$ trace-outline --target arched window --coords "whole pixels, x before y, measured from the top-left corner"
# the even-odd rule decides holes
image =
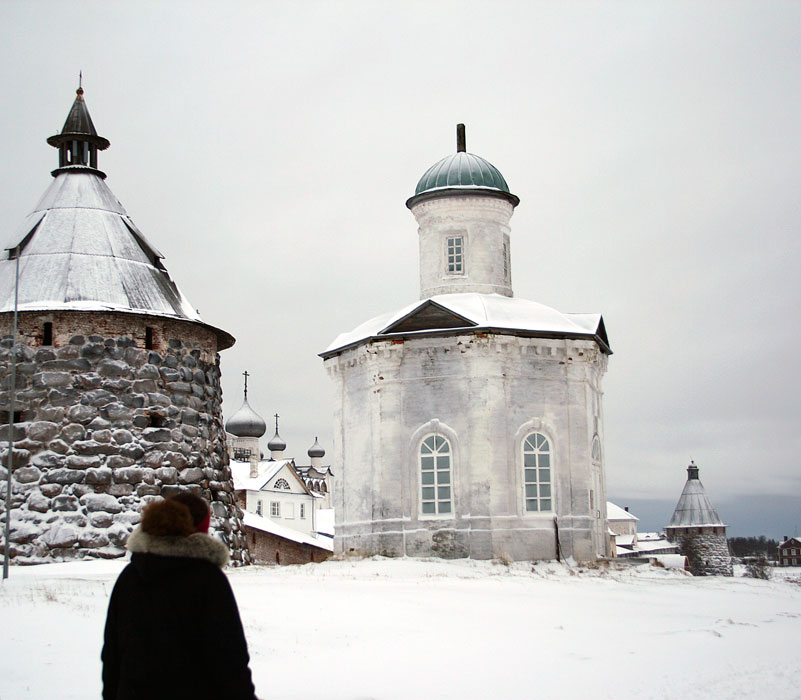
[[[423,514],[448,514],[452,512],[451,472],[452,455],[450,441],[439,435],[430,435],[422,441],[420,449],[421,499],[421,510]]]
[[[592,443],[591,456],[592,461],[594,465],[600,465],[601,461],[601,449],[599,437],[595,436]]]
[[[288,483],[285,478],[279,478],[275,483],[273,487],[277,489],[290,490],[290,487]]]
[[[549,441],[545,436],[539,433],[530,433],[523,442],[523,454],[525,505],[526,512],[547,512],[552,511],[552,483],[550,458],[551,454]]]

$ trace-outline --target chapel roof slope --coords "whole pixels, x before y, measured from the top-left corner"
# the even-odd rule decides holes
[[[380,315],[361,324],[351,331],[339,335],[319,356],[326,358],[366,341],[437,334],[479,331],[494,331],[538,337],[583,338],[596,340],[604,352],[611,354],[601,314],[564,314],[550,307],[532,301],[495,294],[463,293],[452,293],[440,295],[417,301],[396,311]],[[410,330],[409,320],[415,317],[416,312],[424,313],[427,318],[446,318],[449,311],[451,322],[436,321],[440,324],[434,327],[418,327],[414,330]],[[435,316],[429,313],[429,306],[434,303],[442,313]]]
[[[138,228],[105,182],[103,173],[86,165],[71,165],[53,171],[54,178],[33,210],[18,227],[5,237],[4,246],[6,253],[0,259],[0,313],[14,311],[16,257],[19,257],[19,311],[111,311],[158,316],[197,323],[209,327],[217,336],[220,350],[232,346],[235,340],[227,332],[204,323],[198,312],[177,286],[162,263],[163,256]],[[95,131],[80,94],[76,103],[83,108],[77,111],[74,104],[64,128],[85,129],[77,136],[95,139]],[[48,140],[60,139],[62,134]]]
[[[698,467],[692,462],[687,468],[688,478],[675,509],[668,527],[725,526],[712,505],[698,476]]]

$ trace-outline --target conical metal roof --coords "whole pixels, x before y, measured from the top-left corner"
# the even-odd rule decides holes
[[[5,254],[0,254],[0,313],[14,311],[16,257],[19,257],[19,311],[114,311],[168,317],[207,325],[177,286],[162,263],[162,254],[145,238],[105,182],[103,174],[91,167],[76,165],[54,170],[54,179],[32,212],[4,241]],[[74,106],[65,126],[95,131],[87,112]],[[209,327],[217,334],[219,350],[232,346],[234,338],[223,330]],[[80,95],[75,104],[84,104]]]
[[[712,505],[698,476],[699,469],[692,461],[688,469],[688,478],[675,509],[668,527],[719,526],[725,526]]]
[[[227,432],[237,437],[253,437],[260,438],[266,433],[266,423],[250,406],[246,397],[241,407],[226,423],[225,428]]]
[[[105,150],[111,144],[108,140],[98,135],[83,97],[84,91],[80,86],[76,91],[76,97],[60,134],[49,137],[46,141],[51,145],[56,147],[65,141],[79,137],[83,140],[87,140],[93,143],[101,150]]]

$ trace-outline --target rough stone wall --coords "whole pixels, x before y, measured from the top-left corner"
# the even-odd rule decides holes
[[[246,527],[247,539],[252,561],[256,563],[268,564],[272,563],[284,565],[293,564],[304,564],[312,562],[321,562],[331,557],[331,553],[320,548],[284,539],[268,533]]]
[[[324,362],[335,385],[333,463],[339,465],[333,493],[337,517],[335,552],[340,555],[426,556],[488,558],[502,557],[514,560],[552,559],[556,557],[554,515],[558,520],[561,554],[585,562],[610,553],[604,511],[596,506],[606,502],[602,474],[596,485],[591,464],[591,445],[596,432],[602,444],[601,383],[607,360],[593,341],[531,338],[497,334],[467,334],[375,342],[350,349]],[[432,432],[447,437],[452,446],[453,517],[424,515],[420,505],[419,445]],[[525,509],[521,442],[534,431],[544,433],[551,442],[554,512],[529,513]]]
[[[688,566],[691,573],[697,576],[716,575],[729,576],[733,575],[732,561],[725,534],[700,530],[674,535],[670,539],[678,544],[680,553],[687,557]]]
[[[124,544],[148,501],[188,488],[211,502],[212,527],[229,545],[233,564],[249,562],[239,509],[235,502],[222,421],[219,359],[215,332],[199,324],[122,313],[60,312],[20,314],[17,366],[10,554],[18,564],[87,557],[118,557],[124,554]],[[11,317],[7,313],[0,318],[0,409],[7,422],[10,396]],[[5,511],[8,454],[7,441],[2,450],[4,468],[0,468],[0,513]],[[44,322],[52,323],[53,345],[42,346]],[[0,427],[0,439],[8,441],[8,425]],[[153,349],[144,348],[149,327]]]

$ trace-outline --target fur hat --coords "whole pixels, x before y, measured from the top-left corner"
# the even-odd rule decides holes
[[[210,511],[208,505],[205,500],[190,491],[186,490],[173,495],[168,499],[184,504],[189,510],[192,518],[195,531],[200,532],[207,532],[210,524]]]
[[[185,504],[173,499],[168,499],[154,502],[145,507],[142,513],[141,528],[147,534],[159,537],[168,536],[187,536],[195,533],[195,526],[190,510]]]

